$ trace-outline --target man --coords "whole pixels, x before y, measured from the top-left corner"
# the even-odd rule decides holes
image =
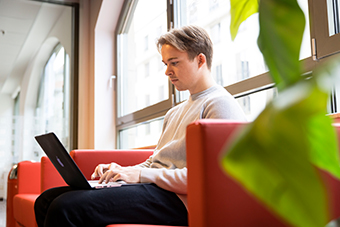
[[[122,167],[115,163],[97,165],[92,177],[100,177],[100,182],[105,182],[122,180],[128,183],[141,183],[136,184],[98,190],[74,190],[68,187],[64,187],[47,190],[37,200],[35,204],[36,219],[39,226],[104,226],[108,224],[123,223],[138,224],[178,225],[187,226],[187,211],[186,207],[187,189],[187,177],[185,139],[186,125],[196,120],[206,118],[245,120],[244,114],[234,99],[223,87],[216,85],[211,75],[211,70],[213,51],[212,43],[206,31],[196,26],[187,26],[180,29],[174,29],[159,38],[157,45],[162,56],[162,60],[166,66],[165,73],[178,91],[189,90],[190,96],[188,100],[169,110],[164,119],[163,131],[153,155],[143,163],[130,167]]]

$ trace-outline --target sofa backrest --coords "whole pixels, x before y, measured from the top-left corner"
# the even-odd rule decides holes
[[[38,194],[40,191],[40,163],[38,162],[27,161],[23,161],[18,163],[17,173],[17,177],[18,183],[17,181],[18,189],[18,193],[21,194]]]
[[[188,187],[189,226],[201,227],[210,226],[274,226],[276,227],[289,226],[284,222],[270,212],[222,170],[219,162],[221,159],[221,152],[228,141],[232,141],[235,133],[244,127],[246,123],[228,121],[224,120],[200,120],[191,124],[187,128],[187,137],[186,135],[187,151]]]
[[[232,141],[237,132],[243,128],[248,123],[234,122],[223,120],[200,120],[189,125],[187,129],[187,156],[188,178],[188,196],[189,218],[189,225],[197,227],[210,226],[288,226],[290,225],[271,212],[233,179],[224,172],[220,165],[221,156],[226,145]],[[329,221],[340,217],[340,181],[327,172],[316,168],[319,172],[321,178],[325,185],[330,213]],[[333,124],[337,134],[338,140],[340,142],[340,124]]]
[[[95,168],[99,164],[105,164],[109,163],[114,162],[122,166],[130,166],[138,164],[144,162],[154,151],[149,149],[117,150],[78,150],[74,150],[70,152],[71,156],[77,164],[79,168],[87,179],[91,179],[91,176]]]
[[[43,156],[41,159],[41,192],[54,187],[66,186],[67,185],[56,169],[51,162],[47,156]]]

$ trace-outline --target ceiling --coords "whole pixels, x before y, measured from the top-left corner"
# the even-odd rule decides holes
[[[21,0],[0,0],[0,93],[12,95],[20,89],[20,86],[24,73],[30,62],[41,46],[52,27],[61,14],[64,6],[57,4],[44,3],[39,1]],[[58,2],[73,2],[71,1],[63,0]]]

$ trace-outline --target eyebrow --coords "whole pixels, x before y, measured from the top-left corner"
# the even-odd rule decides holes
[[[178,59],[178,57],[172,57],[166,60],[167,63],[168,62],[172,60]],[[163,60],[161,61],[164,63],[166,62]]]

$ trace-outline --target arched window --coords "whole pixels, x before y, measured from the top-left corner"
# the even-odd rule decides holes
[[[41,78],[36,110],[36,128],[37,134],[45,133],[53,131],[60,139],[66,148],[69,148],[70,124],[70,76],[69,57],[61,44],[58,44],[54,49],[43,70]]]

